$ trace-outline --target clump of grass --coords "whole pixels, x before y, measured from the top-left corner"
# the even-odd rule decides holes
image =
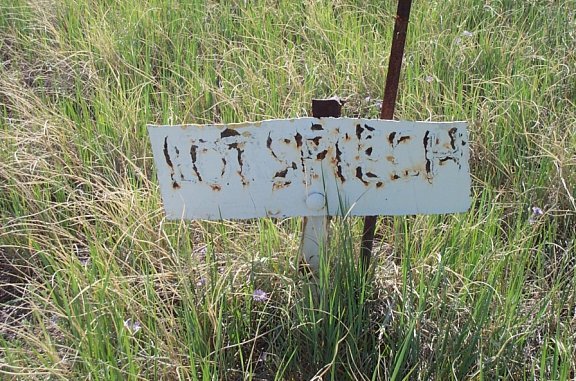
[[[375,117],[382,92],[395,5],[372,2],[204,2],[136,1],[110,2],[16,0],[0,6],[0,200],[0,373],[3,379],[277,379],[535,379],[566,380],[574,378],[576,366],[576,266],[574,262],[576,214],[576,122],[574,2],[449,1],[436,4],[414,4],[397,113],[401,119],[469,120],[472,140],[473,205],[468,214],[385,218],[380,222],[372,272],[360,273],[356,257],[361,228],[359,219],[333,220],[333,238],[315,279],[300,271],[297,253],[300,227],[298,219],[233,222],[165,222],[145,130],[146,123],[232,122],[307,115],[311,98],[335,95],[349,99],[344,115]]]

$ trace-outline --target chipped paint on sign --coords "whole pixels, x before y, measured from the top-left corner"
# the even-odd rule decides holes
[[[148,126],[164,204],[169,219],[237,219],[265,217],[340,215],[397,215],[463,212],[469,208],[470,200],[469,150],[465,122],[416,122],[342,118],[300,118],[224,125]],[[318,207],[318,194],[325,198],[325,205]],[[314,194],[314,208],[309,205]]]

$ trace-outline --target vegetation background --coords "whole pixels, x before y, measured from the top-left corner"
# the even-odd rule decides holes
[[[361,220],[333,220],[334,238],[316,280],[298,270],[299,219],[176,223],[164,220],[145,124],[233,122],[309,115],[311,98],[337,95],[349,100],[343,111],[346,116],[376,117],[383,88],[397,1],[353,0],[252,1],[98,0],[0,0],[0,379],[5,380],[272,380],[474,379],[563,380],[576,379],[576,0],[476,0],[414,1],[397,108],[398,119],[469,120],[472,147],[473,205],[468,214],[384,218],[379,222],[373,270],[366,278],[358,270],[357,257]]]

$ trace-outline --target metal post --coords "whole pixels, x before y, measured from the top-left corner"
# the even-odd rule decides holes
[[[328,216],[309,216],[303,218],[302,236],[301,247],[300,249],[307,264],[314,270],[318,270],[322,251],[326,247],[328,232]],[[328,117],[341,117],[342,102],[336,98],[330,99],[312,99],[312,116],[317,118]]]
[[[396,100],[405,44],[411,6],[412,0],[399,0],[393,35],[392,44],[386,81],[384,97],[382,103],[380,119],[393,119]],[[362,266],[365,271],[369,268],[371,257],[377,216],[367,216],[364,220],[363,234],[361,245],[361,256]]]

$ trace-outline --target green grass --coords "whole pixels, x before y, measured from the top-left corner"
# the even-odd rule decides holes
[[[360,271],[357,258],[361,220],[333,220],[333,239],[315,281],[298,270],[299,219],[232,222],[165,222],[145,127],[147,123],[235,122],[308,115],[312,98],[336,95],[349,99],[342,113],[348,116],[376,117],[383,89],[396,1],[305,1],[41,0],[0,0],[0,328],[0,378],[8,380],[186,380],[302,380],[466,379],[567,380],[576,378],[576,6],[575,0],[415,1],[412,12],[396,114],[399,119],[468,120],[472,142],[473,204],[468,214],[383,218],[379,223],[372,270],[366,278]],[[545,214],[531,222],[531,206],[541,207]],[[268,293],[264,302],[252,299],[257,288]]]

